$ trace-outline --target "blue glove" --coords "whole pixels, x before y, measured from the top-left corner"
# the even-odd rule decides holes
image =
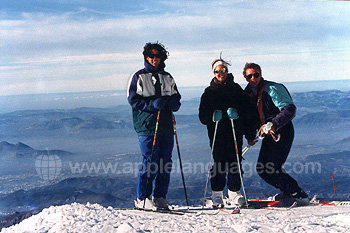
[[[178,101],[173,100],[169,100],[166,105],[166,108],[172,111],[178,111],[181,105],[182,104]]]
[[[153,103],[153,108],[156,109],[165,109],[167,101],[167,99],[163,98],[157,98]]]
[[[237,110],[234,108],[230,108],[227,110],[227,114],[229,118],[234,120],[239,118],[239,116]]]
[[[222,118],[222,111],[220,110],[215,110],[213,114],[213,121],[216,122],[221,120]]]

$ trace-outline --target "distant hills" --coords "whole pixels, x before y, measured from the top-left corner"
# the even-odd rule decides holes
[[[133,128],[130,105],[121,105],[112,107],[98,108],[89,107],[69,109],[32,110],[18,111],[0,114],[0,158],[8,159],[7,162],[15,158],[20,162],[24,158],[32,158],[38,155],[54,154],[60,156],[71,155],[70,150],[79,155],[82,150],[81,160],[76,161],[72,159],[72,163],[78,162],[92,164],[97,161],[103,161],[122,166],[123,162],[133,162],[135,170],[141,159],[136,134]],[[349,197],[350,152],[350,92],[332,90],[317,92],[291,93],[297,109],[297,115],[293,121],[296,129],[296,137],[292,152],[297,156],[288,158],[288,162],[294,162],[320,164],[322,168],[321,172],[305,173],[291,173],[298,181],[301,187],[311,195],[316,194],[321,197],[333,197],[333,187],[331,179],[332,172],[335,176],[338,197]],[[52,205],[66,204],[73,202],[85,203],[89,201],[99,203],[106,206],[118,203],[118,207],[131,207],[135,196],[136,179],[135,174],[118,174],[111,177],[102,175],[98,176],[76,177],[71,173],[64,174],[68,162],[63,159],[62,174],[65,175],[60,182],[43,187],[34,182],[33,189],[28,189],[19,185],[11,185],[22,182],[29,182],[21,167],[19,174],[6,173],[7,185],[3,184],[3,192],[0,196],[0,212],[7,212],[22,211],[32,208],[42,208]],[[175,114],[182,158],[183,163],[193,165],[197,163],[205,164],[209,161],[210,151],[207,135],[206,127],[199,122],[198,117],[199,97],[182,102],[181,110]],[[203,166],[204,172],[198,173],[193,172],[185,173],[185,177],[190,204],[199,204],[204,192],[207,167]],[[246,171],[244,182],[248,197],[264,197],[276,194],[277,190],[269,186],[257,175],[248,176]],[[168,197],[173,204],[184,204],[184,194],[180,176],[173,173]],[[259,154],[256,146],[249,151],[249,159]],[[62,148],[65,150],[37,150],[44,145],[51,148]],[[34,163],[26,164],[21,165],[31,168],[35,176]],[[7,164],[3,163],[2,167],[12,171],[15,170]],[[173,156],[176,163],[176,151]],[[14,145],[8,142],[19,142]],[[296,165],[296,171],[301,168]],[[12,193],[5,192],[13,189]]]
[[[313,127],[316,125],[324,126],[325,127],[329,127],[337,125],[341,126],[341,125],[350,123],[350,110],[338,110],[336,111],[325,111],[314,113],[309,113],[305,115],[300,118],[295,120],[295,124],[300,124],[304,126],[308,126]],[[348,104],[350,105],[350,101]]]
[[[14,157],[18,158],[25,157],[32,157],[40,155],[59,155],[57,156],[71,155],[72,153],[62,150],[36,150],[29,146],[25,144],[20,142],[16,144],[12,144],[5,141],[1,141],[3,142],[0,142],[0,156],[1,158],[8,157]]]

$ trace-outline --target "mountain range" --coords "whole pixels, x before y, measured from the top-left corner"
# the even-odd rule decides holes
[[[88,175],[67,173],[68,162],[77,163],[109,162],[122,164],[128,162],[133,162],[133,169],[138,170],[136,161],[141,162],[136,134],[133,129],[131,107],[126,105],[104,108],[90,108],[31,110],[18,111],[0,114],[0,157],[3,162],[0,169],[6,170],[6,181],[0,185],[0,212],[4,215],[19,211],[37,210],[53,205],[60,205],[74,202],[85,203],[98,203],[105,206],[131,207],[135,196],[136,179],[135,174],[126,174]],[[297,115],[293,121],[296,129],[296,137],[288,163],[297,167],[290,174],[299,181],[300,185],[307,193],[321,197],[335,197],[331,178],[333,173],[338,197],[349,198],[350,150],[350,92],[333,91],[291,93],[297,108]],[[198,120],[199,97],[182,102],[181,110],[175,114],[177,130],[183,162],[191,164],[200,163],[205,164],[209,161],[210,151],[206,129]],[[33,162],[36,156],[54,154],[63,157],[62,177],[56,181],[45,183],[37,176]],[[204,193],[206,174],[205,167],[203,172],[184,172],[190,204],[199,204]],[[256,173],[249,176],[247,172],[244,181],[248,197],[265,197],[276,194],[277,190],[268,186]],[[182,182],[178,172],[172,175],[168,199],[175,204],[185,204]],[[298,172],[298,166],[316,165],[321,167],[321,171]],[[256,146],[249,151],[246,163],[255,160],[259,150]],[[29,169],[15,169],[18,163]],[[174,151],[174,163],[178,162]],[[24,163],[24,158],[32,158]],[[58,148],[51,151],[45,148]],[[25,170],[33,173],[24,174]],[[17,161],[17,164],[9,161]]]
[[[8,142],[4,141],[3,141],[1,142],[0,143],[0,158],[13,157],[19,158],[22,157],[35,157],[39,155],[56,155],[60,156],[73,155],[70,152],[62,150],[36,150],[29,146],[23,143],[19,142],[16,144],[12,144]]]

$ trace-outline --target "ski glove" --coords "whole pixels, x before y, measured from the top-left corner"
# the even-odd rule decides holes
[[[165,109],[167,101],[167,99],[163,98],[157,98],[153,103],[153,108],[156,109]]]
[[[174,100],[169,100],[166,105],[166,108],[172,111],[178,111],[181,105],[182,104],[178,101]]]
[[[213,122],[216,122],[221,120],[222,118],[222,111],[220,110],[215,110],[213,114]]]
[[[236,109],[234,108],[230,108],[227,110],[227,114],[229,118],[229,119],[233,119],[234,120],[239,118],[239,115]]]

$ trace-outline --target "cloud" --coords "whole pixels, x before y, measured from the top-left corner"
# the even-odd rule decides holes
[[[143,59],[141,54],[144,44],[149,41],[159,41],[164,43],[170,52],[170,58],[166,62],[167,68],[175,78],[180,86],[206,85],[212,76],[210,66],[211,61],[219,56],[220,50],[233,64],[231,69],[238,81],[245,82],[240,76],[242,67],[246,61],[254,61],[262,64],[264,71],[279,80],[306,80],[312,77],[306,77],[309,69],[316,74],[318,79],[324,79],[340,74],[339,70],[350,57],[349,45],[350,31],[350,8],[343,2],[330,2],[298,1],[289,2],[271,1],[238,1],[152,1],[152,9],[142,1],[132,4],[114,5],[120,2],[110,2],[107,7],[87,1],[80,1],[73,4],[68,1],[46,5],[46,11],[31,10],[26,12],[17,11],[17,18],[11,17],[8,10],[0,10],[0,81],[3,86],[0,95],[12,93],[27,93],[31,85],[48,88],[41,91],[60,91],[74,84],[81,86],[77,90],[110,89],[111,77],[123,81],[111,86],[119,88],[131,73],[142,67]],[[329,76],[326,71],[320,72],[320,68],[333,71]],[[107,80],[101,82],[96,84],[97,80]],[[52,7],[57,7],[57,14]],[[40,92],[40,88],[34,90]]]

